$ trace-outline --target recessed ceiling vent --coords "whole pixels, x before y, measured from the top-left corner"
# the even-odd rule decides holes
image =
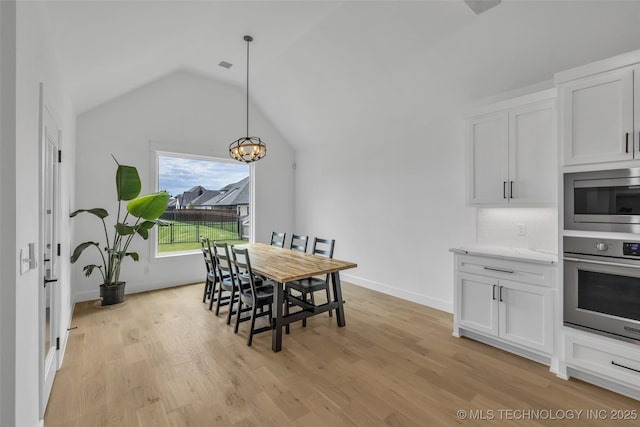
[[[484,12],[489,9],[494,7],[501,3],[501,0],[464,0],[468,7],[477,15]]]
[[[229,69],[230,68],[231,68],[233,64],[229,63],[225,61],[221,61],[218,65],[221,67]]]

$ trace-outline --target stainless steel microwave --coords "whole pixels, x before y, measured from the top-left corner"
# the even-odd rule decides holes
[[[618,232],[640,233],[640,168],[625,169],[571,173],[564,174],[564,228],[571,230],[608,231]]]

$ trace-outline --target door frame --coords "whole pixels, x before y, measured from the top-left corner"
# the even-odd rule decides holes
[[[46,296],[44,282],[46,275],[46,266],[43,259],[45,240],[45,224],[46,218],[44,211],[46,203],[45,198],[46,184],[45,180],[46,174],[47,127],[46,115],[50,116],[49,121],[55,126],[56,138],[56,152],[52,159],[53,174],[55,177],[53,195],[53,237],[55,246],[59,240],[60,220],[60,176],[57,150],[60,150],[61,133],[59,125],[60,121],[55,111],[46,100],[43,82],[39,86],[39,215],[39,239],[37,253],[39,278],[38,283],[38,307],[39,389],[39,400],[40,418],[43,419],[60,358],[60,352],[56,345],[55,337],[59,336],[61,321],[61,301],[58,283],[50,283],[51,294],[50,326],[51,340],[49,349],[44,349],[44,334],[46,333],[44,308]],[[51,264],[55,266],[57,254],[54,246],[51,250]]]

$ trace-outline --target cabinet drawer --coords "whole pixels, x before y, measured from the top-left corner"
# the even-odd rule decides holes
[[[640,388],[640,349],[630,348],[613,343],[606,342],[601,338],[596,338],[587,340],[567,334],[565,337],[565,358],[568,365],[583,368],[595,374],[601,375],[605,375],[611,378],[631,385],[636,388]]]
[[[515,261],[469,255],[456,256],[457,262],[456,268],[458,271],[503,279],[511,280],[549,287],[554,286],[553,276],[555,267],[551,265],[535,264],[524,262]]]

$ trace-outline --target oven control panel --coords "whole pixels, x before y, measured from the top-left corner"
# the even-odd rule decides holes
[[[640,242],[623,242],[623,255],[627,256],[640,256]]]

